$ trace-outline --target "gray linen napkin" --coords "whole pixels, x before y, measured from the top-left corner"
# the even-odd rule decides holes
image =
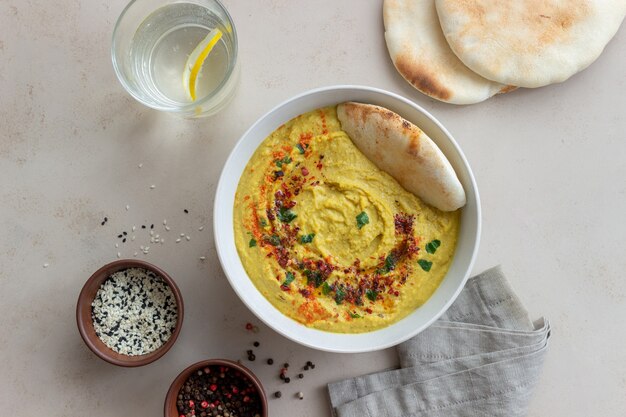
[[[529,399],[540,374],[550,332],[549,323],[544,318],[533,323],[499,268],[495,267],[469,280],[458,298],[442,317],[422,333],[398,346],[401,369],[391,370],[331,383],[328,387],[333,411],[337,417],[362,417],[459,416],[476,417],[492,416],[513,417],[526,415]]]

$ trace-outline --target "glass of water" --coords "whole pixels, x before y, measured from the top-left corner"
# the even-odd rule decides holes
[[[238,79],[238,51],[236,30],[231,18],[224,6],[217,0],[133,0],[126,7],[120,16],[114,29],[112,45],[112,61],[117,76],[123,86],[136,100],[152,108],[187,117],[200,117],[214,114],[223,108],[233,96]],[[193,81],[190,94],[190,74]]]

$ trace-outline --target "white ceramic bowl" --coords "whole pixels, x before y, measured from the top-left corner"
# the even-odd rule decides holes
[[[470,273],[478,249],[481,227],[481,211],[476,183],[469,165],[459,146],[447,130],[423,108],[404,98],[393,93],[370,87],[342,85],[316,89],[301,94],[282,103],[257,120],[242,136],[227,159],[217,188],[214,211],[214,233],[218,256],[228,279],[238,296],[257,317],[282,335],[311,348],[334,352],[362,352],[378,350],[398,344],[421,332],[445,312],[461,291]],[[426,303],[402,320],[388,327],[368,333],[352,334],[332,333],[309,328],[282,314],[258,291],[248,276],[239,258],[234,241],[233,208],[235,194],[241,174],[253,154],[262,141],[280,125],[298,115],[317,108],[340,103],[345,101],[355,101],[383,106],[395,112],[420,127],[440,148],[450,161],[466,191],[467,205],[463,208],[457,248],[451,267],[438,289]]]

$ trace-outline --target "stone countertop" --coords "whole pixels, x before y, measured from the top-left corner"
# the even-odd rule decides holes
[[[625,272],[626,154],[626,30],[623,26],[596,63],[564,83],[534,90],[520,90],[471,106],[459,107],[434,101],[412,89],[396,72],[385,50],[380,2],[319,0],[225,1],[239,31],[242,74],[237,96],[225,111],[210,119],[182,120],[145,108],[128,96],[114,76],[109,53],[112,28],[125,3],[121,0],[90,2],[74,0],[0,1],[0,173],[0,356],[0,405],[15,415],[76,416],[160,416],[167,387],[180,370],[198,360],[215,357],[240,358],[262,378],[269,394],[280,388],[284,398],[269,401],[272,416],[329,416],[326,382],[392,367],[398,362],[393,349],[367,354],[346,355],[318,352],[296,345],[261,324],[259,334],[246,333],[244,323],[257,321],[230,288],[217,259],[212,233],[212,203],[221,167],[237,139],[251,123],[276,104],[309,88],[335,84],[362,84],[387,89],[414,100],[438,118],[458,140],[474,170],[482,197],[484,224],[482,241],[474,273],[500,263],[533,316],[548,316],[554,329],[543,377],[531,405],[530,416],[622,416],[626,406],[626,325],[626,289]],[[139,257],[166,269],[180,286],[186,303],[185,323],[175,347],[159,361],[139,369],[124,369],[105,364],[89,351],[78,336],[74,314],[77,295],[88,275],[117,256],[131,257],[148,238],[145,233],[118,249],[114,247],[119,231],[150,222],[167,241]],[[278,364],[288,360],[294,368],[311,359],[318,366],[287,386],[276,379],[276,368],[264,364],[270,355]],[[261,342],[255,363],[245,361],[245,352],[254,340]],[[178,232],[189,234],[192,240],[174,244]],[[293,396],[299,390],[306,394],[301,402]],[[167,219],[171,232],[163,230],[162,219]]]

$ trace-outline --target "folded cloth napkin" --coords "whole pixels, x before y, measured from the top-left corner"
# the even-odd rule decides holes
[[[448,417],[453,416],[476,417],[496,416],[509,417],[525,416],[530,397],[539,377],[550,334],[550,324],[543,318],[533,322],[508,283],[499,267],[495,267],[469,280],[459,296],[445,314],[430,327],[397,347],[401,368],[331,383],[328,387],[333,411],[337,417]]]

